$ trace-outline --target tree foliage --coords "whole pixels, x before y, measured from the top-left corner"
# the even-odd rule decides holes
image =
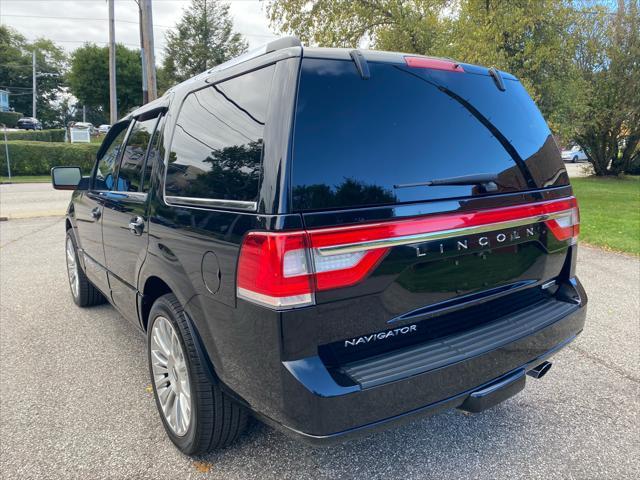
[[[80,103],[87,106],[89,110],[104,121],[108,118],[109,106],[109,48],[89,43],[75,50],[71,57],[71,67],[67,77],[71,93],[77,98]],[[118,108],[118,112],[121,117],[134,107],[142,104],[142,95],[141,88],[142,76],[140,52],[136,50],[130,50],[123,45],[116,44],[116,84]]]
[[[163,62],[163,83],[177,83],[185,80],[246,51],[247,45],[239,33],[233,32],[233,23],[229,13],[229,6],[214,0],[191,0],[191,3],[174,29],[167,32],[166,39],[165,56]]]
[[[37,76],[36,87],[36,115],[42,121],[44,126],[53,126],[59,124],[58,117],[55,105],[62,93],[63,75],[66,68],[67,58],[65,52],[51,41],[43,38],[38,39],[33,42],[28,42],[24,37],[14,30],[5,26],[0,26],[0,56],[1,60],[0,77],[0,88],[10,91],[10,106],[25,115],[30,116],[32,111],[32,51],[36,51],[36,72]]]
[[[613,14],[603,8],[597,8],[584,22],[580,30],[576,59],[576,68],[580,84],[579,90],[581,97],[573,116],[574,138],[583,149],[591,162],[597,175],[617,175],[639,167],[640,160],[640,17],[637,0],[625,1],[619,0],[617,11]]]
[[[596,166],[596,174],[619,173],[637,160],[637,134],[640,94],[637,89],[639,56],[638,51],[638,0],[618,0],[617,12],[608,1],[590,8],[594,2],[564,0],[271,0],[267,8],[272,27],[298,35],[305,44],[346,47],[369,46],[377,49],[455,58],[459,61],[497,67],[517,76],[533,96],[553,131],[563,139],[576,139],[584,148],[592,162],[612,163],[614,168],[603,169]],[[626,150],[619,152],[617,145],[626,137]]]

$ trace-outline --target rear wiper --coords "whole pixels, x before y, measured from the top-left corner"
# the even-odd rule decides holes
[[[415,183],[399,184],[393,185],[394,189],[407,188],[425,186],[436,186],[459,185],[477,185],[481,187],[484,192],[494,192],[498,190],[496,174],[474,174],[463,176],[444,178]]]

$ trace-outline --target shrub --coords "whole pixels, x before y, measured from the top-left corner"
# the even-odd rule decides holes
[[[23,117],[23,114],[18,112],[0,112],[0,124],[5,124],[7,128],[15,128],[18,120]]]
[[[48,175],[52,167],[64,165],[71,166],[79,166],[84,174],[90,174],[95,162],[96,154],[99,148],[100,144],[76,144],[30,141],[18,141],[8,141],[9,154],[12,175]],[[0,141],[0,174],[7,175],[6,155],[4,145]]]
[[[65,129],[51,129],[47,130],[28,130],[7,132],[7,140],[24,140],[46,142],[64,142],[65,134]],[[4,140],[1,136],[0,139]]]

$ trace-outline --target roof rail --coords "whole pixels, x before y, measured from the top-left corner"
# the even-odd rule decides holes
[[[208,74],[224,70],[236,65],[258,57],[278,50],[297,46],[301,47],[302,45],[301,41],[296,37],[292,36],[284,37],[272,41],[221,64],[207,71],[206,74]]]
[[[294,36],[288,36],[286,37],[282,37],[278,39],[272,41],[266,44],[266,49],[265,53],[269,53],[278,50],[291,47],[303,47],[300,39]]]

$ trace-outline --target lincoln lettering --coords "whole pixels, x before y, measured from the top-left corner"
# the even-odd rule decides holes
[[[526,227],[526,228],[509,232],[504,232],[489,234],[471,239],[460,239],[455,241],[455,243],[448,244],[442,243],[438,244],[437,251],[441,254],[451,251],[465,251],[475,247],[480,247],[485,248],[502,244],[508,241],[512,242],[529,238],[535,236],[536,232],[536,226]],[[413,247],[416,251],[416,256],[421,257],[426,256],[430,251],[434,250],[426,244],[420,245],[416,245]]]

